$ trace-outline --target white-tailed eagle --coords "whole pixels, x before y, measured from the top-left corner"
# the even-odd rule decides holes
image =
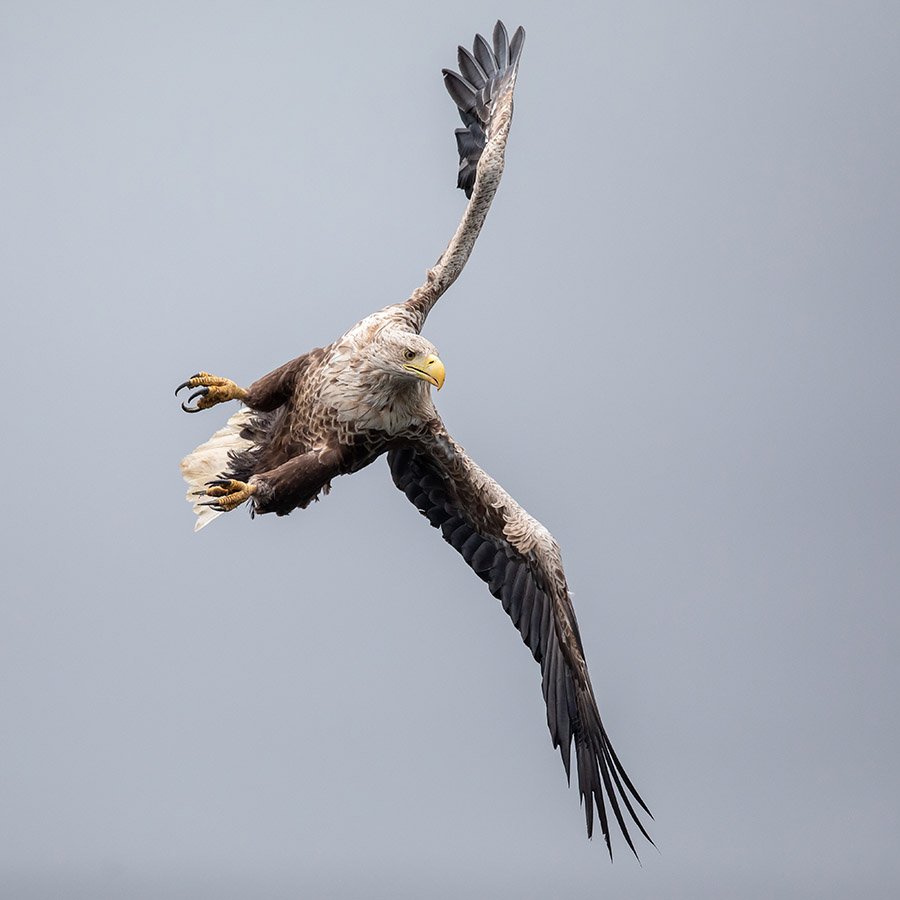
[[[489,42],[477,34],[472,51],[458,48],[459,73],[443,70],[444,82],[463,119],[455,134],[460,158],[458,185],[469,198],[462,219],[445,251],[410,298],[367,316],[329,346],[311,350],[244,388],[227,379],[200,372],[178,387],[194,390],[182,408],[191,413],[234,399],[244,404],[225,426],[182,461],[199,529],[217,516],[249,501],[253,513],[285,515],[327,492],[334,477],[355,472],[386,454],[393,481],[499,599],[539,664],[550,732],[569,777],[571,747],[574,742],[579,790],[584,805],[588,836],[592,834],[595,807],[611,857],[607,802],[632,852],[626,814],[649,841],[634,805],[650,814],[614,752],[598,712],[557,543],[550,533],[471,460],[446,430],[432,402],[431,387],[442,387],[446,372],[434,346],[420,335],[428,313],[461,272],[471,252],[500,181],[513,107],[513,94],[525,36],[520,26],[510,38],[499,21]]]

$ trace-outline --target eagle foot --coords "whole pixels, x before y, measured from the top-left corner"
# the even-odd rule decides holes
[[[221,403],[236,399],[240,400],[245,398],[247,394],[245,390],[229,379],[212,375],[206,372],[199,372],[178,386],[175,391],[176,398],[181,390],[187,388],[200,388],[188,397],[187,401],[181,404],[183,410],[188,413],[195,413]],[[189,405],[197,398],[196,406]]]
[[[238,480],[228,479],[222,479],[208,482],[206,491],[198,493],[215,499],[198,505],[207,506],[218,512],[228,512],[250,499],[257,491],[257,487]]]

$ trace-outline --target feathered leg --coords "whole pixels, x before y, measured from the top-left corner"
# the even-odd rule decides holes
[[[320,492],[330,490],[330,479],[342,473],[342,453],[338,450],[326,449],[311,451],[296,457],[273,469],[253,476],[250,480],[250,487],[254,489],[254,511],[260,513],[274,512],[279,515],[285,515],[295,508],[304,508],[317,498]]]
[[[181,405],[185,412],[194,413],[237,398],[250,408],[262,412],[274,410],[290,400],[299,376],[304,372],[309,363],[310,354],[304,354],[274,370],[256,381],[246,390],[229,379],[218,377],[206,372],[199,372],[178,386],[175,392],[176,396],[183,388],[198,389]],[[189,406],[197,397],[196,406]]]
[[[248,482],[227,478],[213,479],[192,494],[196,507],[210,508],[214,513],[229,512],[254,497],[254,513],[274,512],[279,515],[285,515],[296,508],[306,508],[322,491],[329,492],[331,479],[341,473],[341,452],[326,450],[305,453],[269,471],[252,476]]]

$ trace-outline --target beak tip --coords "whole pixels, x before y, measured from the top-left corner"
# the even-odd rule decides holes
[[[431,356],[418,365],[412,363],[406,364],[402,367],[417,377],[422,379],[439,390],[443,387],[445,379],[445,370],[442,362],[435,356]]]

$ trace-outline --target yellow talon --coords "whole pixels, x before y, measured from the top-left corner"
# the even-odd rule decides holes
[[[241,481],[230,479],[224,479],[219,481],[210,482],[205,493],[208,497],[215,498],[210,502],[201,505],[209,506],[218,511],[228,512],[245,502],[258,490],[256,486]]]
[[[219,377],[206,372],[199,372],[178,386],[175,392],[176,396],[183,389],[200,388],[188,397],[187,401],[182,403],[182,409],[191,414],[234,399],[242,400],[246,398],[248,392],[229,379]],[[192,407],[188,404],[197,399],[196,406]]]

